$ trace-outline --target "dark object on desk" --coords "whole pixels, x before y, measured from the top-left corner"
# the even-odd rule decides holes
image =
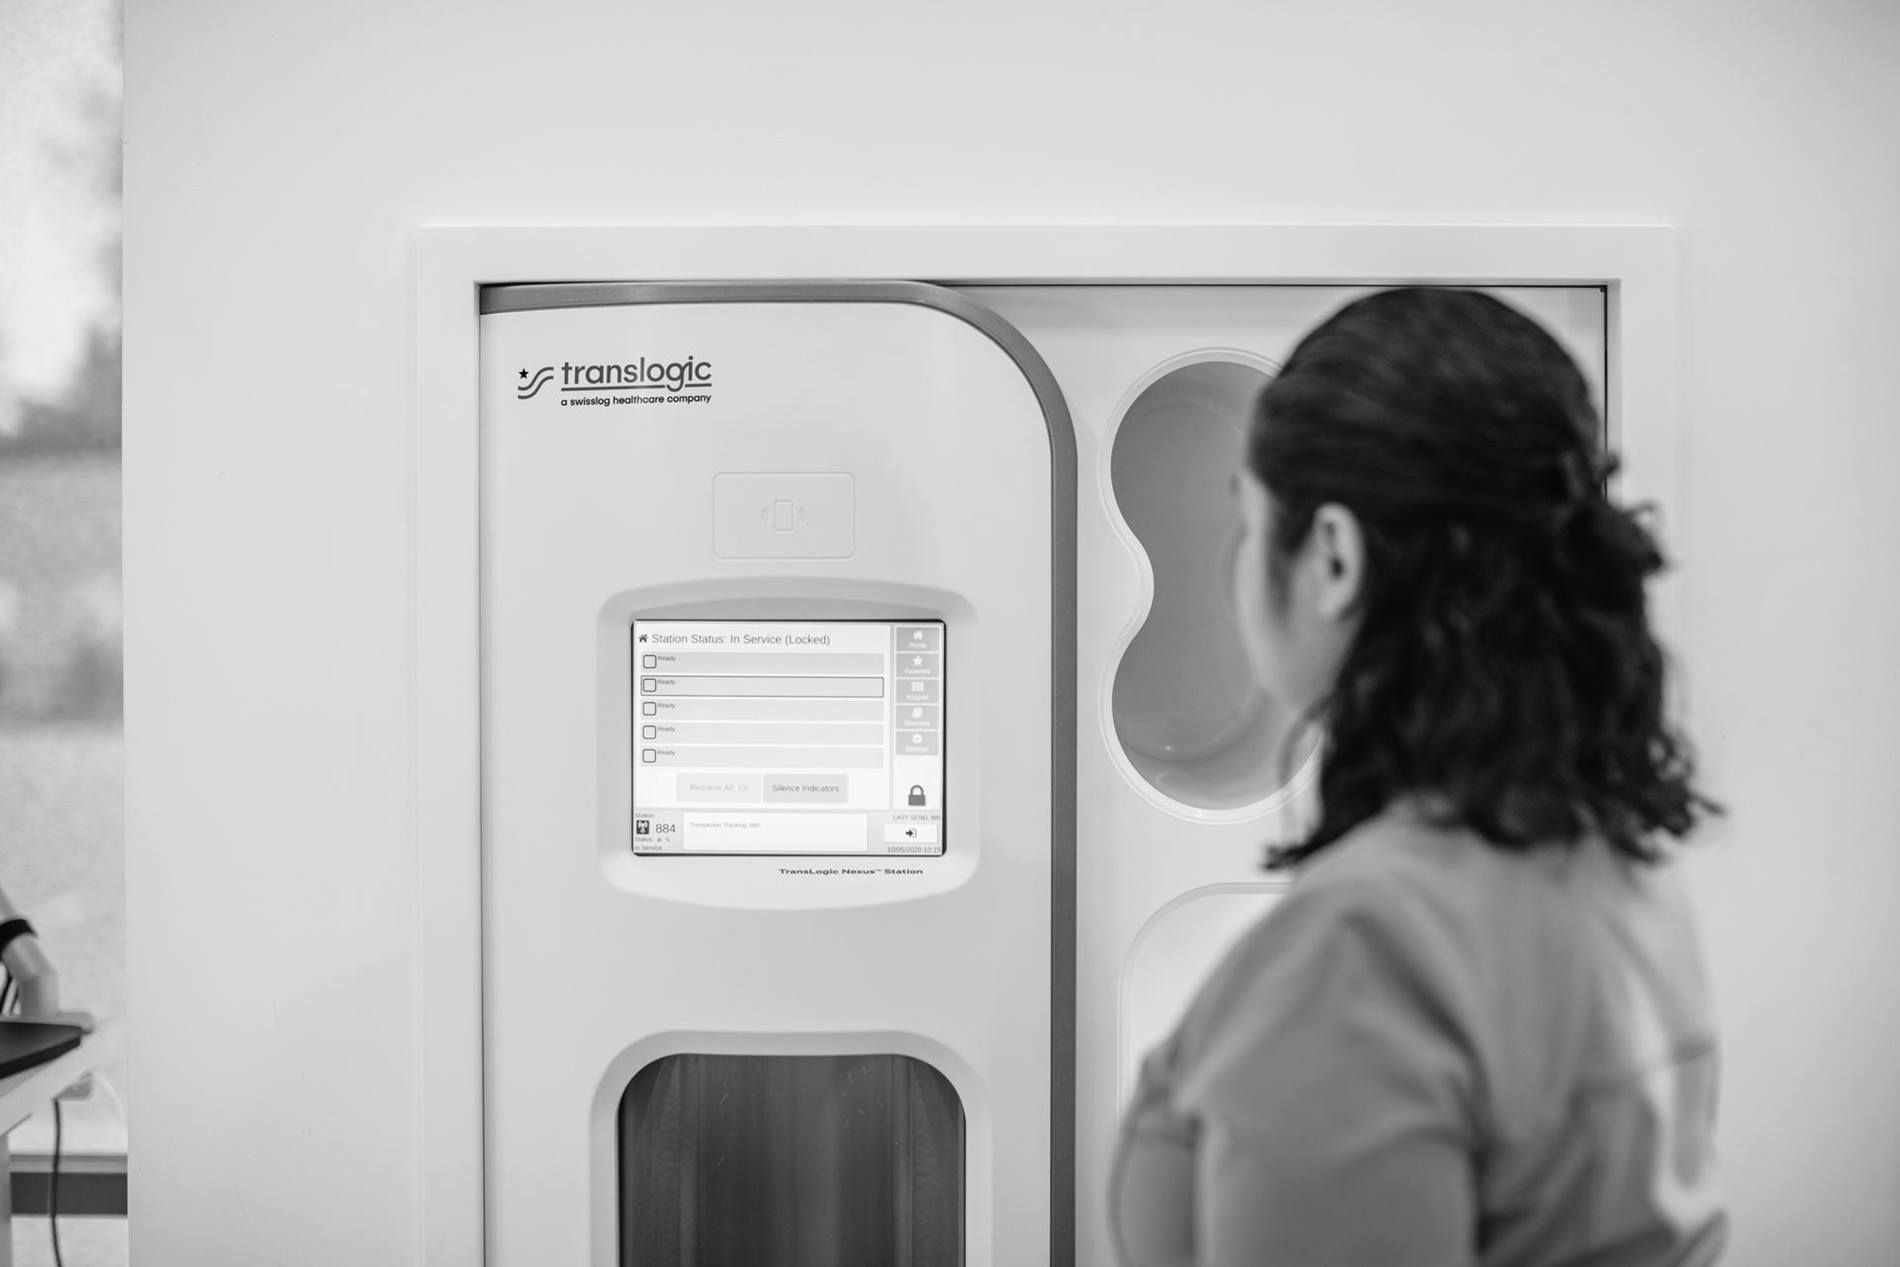
[[[84,1032],[79,1026],[53,1022],[10,1017],[0,1018],[0,1079],[21,1072],[52,1060],[79,1046]]]

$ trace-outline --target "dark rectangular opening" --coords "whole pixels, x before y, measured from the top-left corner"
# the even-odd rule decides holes
[[[688,1053],[663,1057],[635,1074],[622,1098],[618,1123],[621,1264],[625,1267],[961,1267],[964,1261],[964,1110],[954,1089],[941,1073],[922,1061],[901,1055],[743,1056]]]

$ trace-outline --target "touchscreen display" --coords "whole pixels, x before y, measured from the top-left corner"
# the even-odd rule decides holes
[[[719,855],[932,855],[944,853],[944,622],[636,620],[633,624],[633,850],[640,854]]]

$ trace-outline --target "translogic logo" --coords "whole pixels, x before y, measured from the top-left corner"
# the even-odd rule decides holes
[[[639,405],[693,405],[710,403],[713,382],[711,362],[688,356],[685,360],[661,361],[644,358],[618,364],[577,364],[565,361],[558,367],[549,364],[536,369],[520,368],[517,386],[517,400],[536,398],[544,388],[556,387],[561,407],[605,407]]]

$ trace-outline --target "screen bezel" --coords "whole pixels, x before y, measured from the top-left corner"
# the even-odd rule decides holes
[[[938,861],[948,856],[949,758],[949,620],[943,615],[914,616],[792,617],[759,616],[727,617],[666,614],[649,616],[635,615],[627,620],[629,726],[628,807],[627,839],[630,856],[642,860],[692,859],[708,862],[726,859],[862,860],[867,866]],[[639,749],[641,745],[640,676],[649,672],[641,667],[637,628],[641,624],[687,624],[795,626],[830,625],[877,625],[890,631],[899,626],[934,625],[939,629],[939,720],[937,849],[934,853],[848,852],[785,851],[773,850],[753,852],[726,851],[640,850],[634,832],[642,813],[636,798]],[[646,810],[648,818],[659,812],[686,812]]]

